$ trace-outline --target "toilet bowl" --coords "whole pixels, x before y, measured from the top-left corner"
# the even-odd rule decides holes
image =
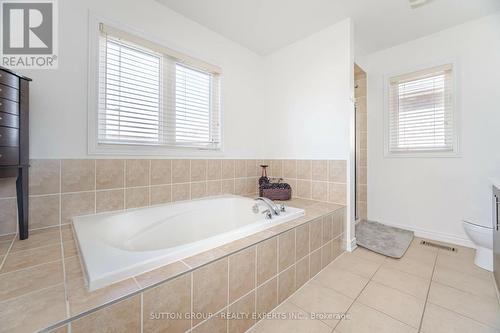
[[[465,232],[469,238],[476,246],[476,251],[474,263],[478,266],[489,271],[493,271],[493,228],[480,225],[464,220],[463,225]]]

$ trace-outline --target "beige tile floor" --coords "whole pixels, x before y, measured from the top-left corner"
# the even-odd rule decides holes
[[[474,250],[459,246],[456,253],[421,245],[420,240],[416,238],[403,258],[398,260],[385,257],[361,248],[341,256],[272,312],[271,316],[255,325],[249,332],[279,333],[284,332],[333,332],[337,333],[360,332],[395,332],[453,333],[468,332],[500,332],[500,306],[497,299],[492,274],[473,265]]]

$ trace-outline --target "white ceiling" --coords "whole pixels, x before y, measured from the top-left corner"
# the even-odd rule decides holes
[[[415,39],[488,14],[500,9],[500,0],[430,0],[427,4],[415,9],[410,8],[408,0],[156,0],[172,9],[222,35],[260,54],[265,55],[348,17],[353,19],[355,27],[356,53],[369,53]]]

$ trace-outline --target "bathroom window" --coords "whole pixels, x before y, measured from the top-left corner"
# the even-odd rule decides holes
[[[452,65],[445,65],[395,77],[389,78],[388,128],[389,132],[387,137],[386,148],[391,156],[431,155],[438,154],[452,154],[457,152],[457,145],[454,116],[453,93],[453,74]]]
[[[219,149],[221,141],[220,111],[220,70],[216,67],[130,34],[100,23],[99,58],[99,76],[97,130],[97,138],[98,144],[106,145],[157,146],[209,149]]]

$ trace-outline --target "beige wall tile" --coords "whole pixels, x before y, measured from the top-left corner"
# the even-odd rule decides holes
[[[295,266],[292,266],[278,275],[278,302],[280,303],[293,294],[296,289],[295,286]]]
[[[10,178],[0,178],[0,199],[4,198],[8,198],[15,197],[16,195],[16,180],[15,176]]]
[[[235,177],[237,178],[246,177],[247,175],[247,167],[246,160],[235,160]]]
[[[311,180],[312,178],[312,173],[311,168],[312,168],[311,164],[311,160],[297,160],[297,177],[298,179]]]
[[[216,180],[214,181],[208,181],[207,184],[207,196],[209,196],[220,195],[222,190],[222,183],[220,180]]]
[[[246,194],[247,186],[247,179],[245,178],[238,178],[236,179],[235,180],[235,194],[239,195],[243,195]]]
[[[0,302],[0,318],[1,320],[0,331],[5,332],[31,332],[38,331],[50,325],[66,318],[66,308],[64,290],[64,285],[60,284],[55,286],[48,288],[4,302]]]
[[[29,190],[31,195],[50,194],[59,193],[60,189],[60,160],[41,160],[36,159],[30,160],[30,164],[29,173],[30,177],[29,182]]]
[[[310,276],[311,278],[317,274],[321,269],[321,250],[318,249],[310,254]]]
[[[326,202],[327,200],[328,202],[328,183],[326,182],[319,182],[313,181],[312,184],[312,192],[311,196],[313,200],[322,201]]]
[[[279,263],[279,272],[283,271],[295,263],[295,229],[293,229],[280,235],[279,234],[278,243],[278,247],[279,255],[278,253]]]
[[[242,333],[246,332],[249,328],[255,324],[255,308],[256,304],[255,299],[255,291],[252,292],[239,300],[235,303],[229,306],[229,316],[230,320],[228,320],[228,332],[235,333]]]
[[[235,161],[233,160],[222,160],[222,179],[230,179],[235,178]]]
[[[297,161],[295,160],[284,160],[283,163],[283,172],[284,178],[297,178]]]
[[[312,180],[321,181],[327,181],[328,177],[328,161],[324,160],[314,160],[311,162],[312,174]]]
[[[70,223],[73,221],[71,219],[76,216],[91,214],[95,212],[95,192],[83,192],[79,193],[62,194],[61,198],[61,223],[64,224]]]
[[[173,184],[172,187],[172,201],[178,201],[189,200],[190,198],[190,186],[189,182],[184,184]]]
[[[332,238],[335,238],[340,235],[343,231],[344,217],[343,219],[344,213],[344,211],[342,210],[338,212],[335,212],[333,215],[332,236]]]
[[[160,204],[167,203],[172,201],[172,185],[158,185],[160,186],[155,186],[151,187],[151,205],[155,205]]]
[[[127,188],[125,191],[125,208],[128,209],[133,208],[144,207],[149,205],[149,187],[138,187],[136,188]]]
[[[333,223],[334,219],[333,218],[333,214],[325,215],[322,219],[322,243],[323,245],[333,239]]]
[[[189,267],[180,261],[177,261],[172,263],[136,276],[134,277],[141,287],[146,287],[156,283],[164,281],[171,277],[188,271]]]
[[[357,170],[356,177],[358,185],[359,184],[367,184],[367,168],[365,167],[359,167],[358,165]]]
[[[191,328],[191,320],[186,316],[180,319],[171,319],[166,316],[163,318],[158,314],[165,313],[178,314],[183,315],[191,312],[191,274],[185,274],[159,286],[149,290],[143,293],[143,319],[145,332],[162,332],[183,333]]]
[[[60,224],[60,220],[59,216],[60,194],[55,195],[39,196],[34,197],[30,197],[29,204],[29,227],[33,229],[46,227]]]
[[[301,180],[297,180],[296,195],[297,197],[309,199],[311,198],[311,185],[312,187],[311,181]]]
[[[304,257],[304,258],[297,262],[296,267],[296,286],[297,290],[299,288],[306,283],[309,279],[310,274],[309,269],[309,256]]]
[[[228,294],[228,259],[224,258],[194,271],[193,274],[193,311],[196,313],[214,313],[222,309],[227,306]],[[196,324],[201,321],[195,318],[192,324]]]
[[[61,180],[62,192],[74,192],[94,190],[95,188],[95,160],[91,159],[85,159],[81,160],[75,159],[61,160]]]
[[[110,211],[116,211],[124,209],[124,189],[119,189],[115,190],[96,191],[96,212],[98,213]]]
[[[258,286],[264,282],[277,274],[277,237],[274,237],[257,245],[257,280]]]
[[[140,316],[141,306],[140,294],[135,296],[124,300],[72,322],[71,327],[72,332],[76,333],[99,332],[141,332],[141,320]]]
[[[195,159],[197,160],[191,160],[191,182],[196,182],[205,181],[207,178],[207,160]]]
[[[6,300],[21,296],[28,293],[42,289],[59,284],[63,282],[63,270],[61,261],[44,264],[26,269],[8,273],[1,276],[0,291],[0,302],[6,301]]]
[[[269,169],[268,167],[269,174],[271,177],[276,178],[282,178],[284,177],[283,170],[283,160],[271,160],[271,164]]]
[[[310,251],[313,251],[319,248],[322,244],[322,220],[323,219],[319,218],[311,222],[309,222],[310,226]]]
[[[327,201],[331,202],[344,205],[346,204],[346,184],[333,183],[329,183],[329,190],[328,188],[329,194],[329,200]]]
[[[258,172],[256,160],[252,160],[254,159],[250,160],[246,160],[246,166],[247,172],[246,176],[249,177],[256,177],[258,174]]]
[[[255,276],[256,264],[256,247],[252,246],[229,257],[229,303],[233,302],[255,288],[256,280]]]
[[[125,167],[126,170],[125,175],[125,187],[147,186],[149,185],[150,175],[150,160],[140,159],[133,159],[129,160],[126,160]]]
[[[296,260],[298,260],[309,254],[309,246],[310,224],[306,223],[296,228]]]
[[[107,189],[124,188],[125,164],[124,160],[114,159],[97,159],[96,162],[96,190]]]
[[[332,182],[345,183],[346,183],[347,175],[347,164],[345,160],[333,160],[329,161],[329,174],[328,181]]]
[[[17,229],[17,202],[15,198],[8,199],[0,199],[0,235],[7,234],[15,233]]]
[[[330,242],[322,246],[321,251],[321,267],[324,268],[333,261],[333,242],[330,241]]]
[[[218,159],[211,159],[207,161],[207,180],[218,180],[222,178],[222,160]]]
[[[259,314],[268,313],[277,306],[278,292],[277,287],[278,289],[277,283],[278,279],[276,277],[257,288],[256,305],[256,312]]]
[[[222,188],[222,194],[235,194],[235,180],[233,179],[225,179],[227,180],[222,180],[221,184]]]
[[[188,182],[190,181],[191,173],[190,160],[172,160],[172,183],[183,183]]]
[[[209,318],[209,319],[197,326],[192,329],[191,333],[228,333],[228,323],[227,316],[222,314],[228,311],[226,309],[217,314]]]
[[[245,194],[252,194],[257,193],[258,189],[258,179],[254,177],[252,178],[248,178],[247,177]]]
[[[154,159],[151,162],[151,185],[157,185],[172,184],[172,160]]]
[[[190,183],[191,189],[191,199],[195,199],[205,197],[206,195],[207,183],[205,182],[196,182],[194,183]]]

